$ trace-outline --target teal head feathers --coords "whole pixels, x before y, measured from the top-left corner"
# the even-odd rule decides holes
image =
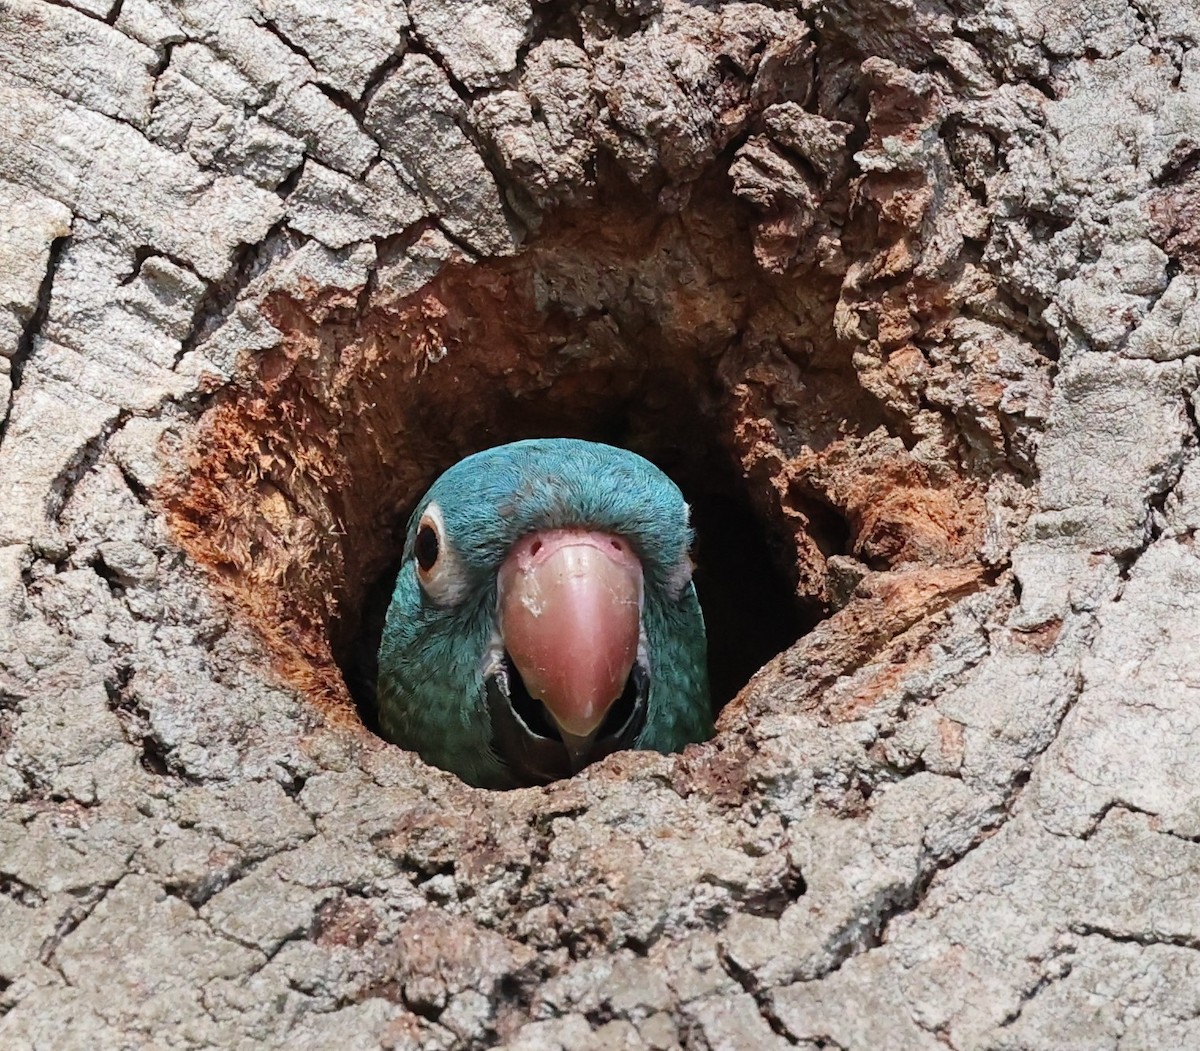
[[[476,453],[452,467],[437,480],[413,513],[379,651],[378,696],[380,727],[387,737],[476,786],[498,788],[544,783],[571,773],[618,748],[639,748],[670,752],[711,735],[704,624],[691,578],[689,509],[676,485],[648,461],[626,450],[574,439],[535,439]]]

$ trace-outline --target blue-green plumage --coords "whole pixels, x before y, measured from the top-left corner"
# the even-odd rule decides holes
[[[648,461],[623,449],[572,439],[538,439],[515,443],[475,454],[446,471],[426,494],[409,523],[401,568],[387,615],[379,657],[378,697],[380,726],[387,737],[477,786],[500,788],[549,779],[512,753],[514,731],[518,748],[545,749],[556,736],[529,714],[530,699],[508,702],[506,688],[515,675],[511,662],[498,664],[503,647],[498,618],[498,572],[519,539],[547,530],[587,530],[622,538],[639,560],[644,585],[638,662],[649,685],[632,673],[622,704],[641,706],[608,748],[628,746],[670,752],[711,735],[703,619],[690,577],[688,509],[679,489]],[[514,698],[521,693],[519,682],[512,682]]]

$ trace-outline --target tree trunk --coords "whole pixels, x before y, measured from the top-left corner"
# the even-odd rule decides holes
[[[1196,372],[1200,340],[1200,16],[1192,3],[828,0],[770,6],[647,0],[578,4],[373,0],[347,5],[281,0],[2,0],[0,26],[0,755],[0,1046],[7,1048],[538,1048],[1147,1049],[1200,1046],[1200,579]],[[716,740],[675,757],[623,752],[552,787],[496,794],[469,788],[371,733],[372,654],[408,510],[439,471],[470,451],[531,434],[575,434],[633,447],[669,470],[692,500],[720,714]]]

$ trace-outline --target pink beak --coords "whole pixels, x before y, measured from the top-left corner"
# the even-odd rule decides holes
[[[499,625],[506,649],[532,698],[542,702],[561,732],[565,746],[574,759],[585,753],[613,703],[621,696],[638,652],[643,581],[641,565],[625,540],[610,534],[578,529],[560,529],[532,533],[515,544],[499,571]]]

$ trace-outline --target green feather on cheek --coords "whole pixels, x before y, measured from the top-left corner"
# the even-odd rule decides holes
[[[703,618],[691,578],[689,509],[677,486],[647,460],[626,450],[574,439],[538,439],[513,443],[470,456],[446,471],[423,498],[409,522],[401,567],[386,619],[379,655],[378,698],[380,726],[388,738],[477,787],[504,788],[541,784],[567,776],[615,750],[631,748],[671,752],[712,735]]]

